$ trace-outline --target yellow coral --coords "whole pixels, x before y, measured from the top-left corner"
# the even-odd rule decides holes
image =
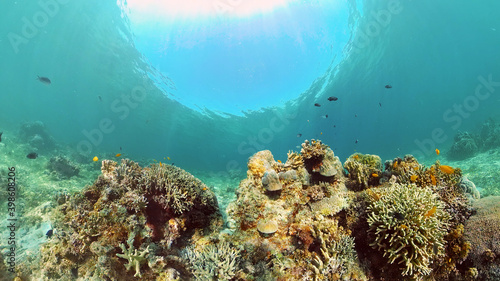
[[[258,158],[253,157],[249,160],[248,167],[248,168],[251,173],[254,177],[258,177],[261,178],[264,174],[266,170],[264,165],[264,161],[263,160]]]

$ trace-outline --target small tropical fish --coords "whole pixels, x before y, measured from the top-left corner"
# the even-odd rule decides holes
[[[102,101],[102,97],[100,96],[98,96],[99,100]]]
[[[435,205],[434,207],[426,212],[424,216],[427,218],[428,218],[433,215],[434,215],[437,209],[437,208]]]
[[[355,141],[355,143],[356,145],[359,141],[357,138]]]
[[[436,148],[435,151],[438,156],[440,154],[440,150]]]
[[[169,157],[166,158],[169,160],[171,160],[171,158]]]
[[[432,185],[436,185],[437,181],[435,176],[434,175],[430,175],[431,180],[432,184]]]
[[[406,225],[402,224],[399,226],[403,229],[408,229],[408,227]]]
[[[320,132],[320,136],[321,135],[324,133]]]
[[[396,162],[395,160],[393,163],[393,169],[397,168],[398,164],[397,160]]]
[[[162,164],[160,160],[159,162],[159,166],[162,167]]]
[[[324,116],[320,116],[325,119],[328,118],[328,115],[322,115]]]
[[[314,106],[318,107],[322,107],[321,106],[319,103],[315,103]]]
[[[382,105],[380,102],[379,104],[380,108]]]
[[[412,175],[410,178],[411,182],[415,182],[418,177],[417,175]]]
[[[375,177],[376,178],[380,176],[376,173],[372,173],[372,177]]]
[[[297,137],[301,137],[302,135],[303,134],[299,133],[298,132]]]
[[[119,157],[123,154],[119,153],[115,155],[115,157]]]
[[[393,87],[390,85],[385,85],[385,88],[389,89]]]
[[[32,152],[28,154],[27,155],[26,157],[30,159],[36,159],[38,156],[38,154],[34,152]]]
[[[120,148],[120,151],[122,151],[122,147],[120,146],[119,150]]]
[[[53,234],[53,229],[51,229],[46,232],[46,236],[49,238],[51,238]]]
[[[1,141],[1,137],[3,133],[4,132],[0,132],[0,143]]]
[[[339,99],[337,97],[333,96],[332,96],[328,98],[328,101],[336,101]]]
[[[45,84],[49,85],[51,84],[51,80],[49,78],[45,77],[43,77],[37,76],[37,79],[41,82]]]
[[[357,117],[357,114],[355,114],[355,117]]]
[[[282,163],[282,161],[281,160],[277,160],[278,163]]]
[[[94,162],[97,162],[99,160],[97,156],[96,155],[93,159]]]
[[[455,169],[450,166],[444,165],[440,165],[439,167],[442,172],[448,174],[453,174],[455,170]]]

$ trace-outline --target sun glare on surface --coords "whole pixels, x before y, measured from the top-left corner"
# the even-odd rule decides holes
[[[149,16],[149,18],[154,17],[196,17],[210,17],[217,16],[240,17],[246,17],[258,14],[270,12],[278,8],[286,7],[291,2],[297,0],[128,0],[127,5],[130,10],[136,13]]]

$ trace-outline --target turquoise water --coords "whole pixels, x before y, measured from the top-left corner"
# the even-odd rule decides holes
[[[135,13],[111,2],[93,1],[78,2],[61,1],[47,14],[39,4],[26,1],[5,1],[0,4],[3,15],[1,50],[2,109],[0,113],[3,128],[15,131],[22,122],[41,120],[59,142],[67,143],[90,158],[108,152],[116,153],[121,146],[131,158],[169,158],[181,167],[222,171],[236,167],[244,170],[246,160],[256,150],[269,149],[281,158],[304,139],[318,138],[329,144],[342,160],[355,151],[374,153],[386,158],[411,153],[426,158],[438,147],[445,151],[450,145],[457,130],[468,131],[495,114],[499,102],[493,87],[491,95],[475,104],[468,99],[481,83],[478,77],[499,81],[497,47],[500,39],[494,1],[478,5],[453,1],[339,2],[307,4],[299,1],[270,13],[245,18],[221,17],[161,22],[156,25],[133,23],[126,17]],[[454,112],[444,115],[447,111],[470,101],[466,116]],[[142,87],[137,100],[128,105],[122,96],[132,94],[136,87]],[[99,133],[99,123],[104,119],[112,121],[112,132]],[[37,75],[49,77],[53,82],[49,87],[36,80]],[[441,128],[445,136],[432,140],[432,131]],[[328,96],[338,96],[338,102],[327,102]],[[25,23],[35,21],[39,27]],[[387,84],[393,85],[392,89],[383,88]]]
[[[100,162],[94,163],[93,158],[118,160],[118,153],[145,166],[154,161],[173,164],[194,174],[215,190],[222,210],[235,198],[234,192],[240,180],[245,179],[249,157],[260,150],[271,150],[275,160],[286,161],[288,150],[299,151],[304,140],[319,139],[330,147],[342,162],[355,152],[380,155],[383,161],[411,154],[428,166],[437,160],[455,167],[462,167],[465,175],[489,195],[499,193],[498,182],[500,162],[498,146],[478,149],[474,159],[451,159],[448,153],[458,132],[470,132],[481,138],[482,124],[488,120],[496,120],[497,131],[486,135],[500,137],[498,108],[500,104],[500,22],[498,1],[404,1],[290,1],[269,11],[245,13],[246,3],[239,1],[214,1],[206,14],[184,15],[172,6],[170,11],[153,8],[137,9],[137,1],[8,0],[0,2],[0,86],[0,104],[1,160],[20,169],[26,206],[37,206],[61,190],[73,192],[94,181],[100,171]],[[45,164],[49,157],[64,154],[80,168],[80,176],[59,182],[49,178]],[[22,125],[41,121],[57,145],[57,149],[42,149],[21,138]],[[25,154],[35,152],[46,162],[26,160]],[[39,236],[51,227],[44,219]],[[38,76],[50,79],[50,85],[39,80]]]

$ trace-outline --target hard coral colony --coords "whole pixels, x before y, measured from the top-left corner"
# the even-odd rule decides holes
[[[42,249],[43,269],[33,263],[28,269],[19,269],[21,278],[27,277],[29,269],[48,280],[211,280],[410,280],[418,279],[463,280],[460,276],[479,270],[464,262],[471,246],[464,239],[464,225],[471,214],[466,193],[472,185],[462,178],[460,169],[442,165],[438,162],[427,169],[412,156],[386,161],[384,166],[379,156],[359,153],[351,155],[343,164],[330,148],[317,139],[302,143],[301,152],[289,152],[286,162],[276,161],[269,150],[257,152],[248,161],[247,177],[241,181],[236,192],[238,198],[227,207],[227,229],[221,231],[223,222],[214,193],[200,181],[181,169],[173,166],[155,164],[142,168],[137,163],[124,159],[119,163],[107,160],[102,162],[102,174],[93,185],[78,193],[60,200],[54,226],[58,230]]]

